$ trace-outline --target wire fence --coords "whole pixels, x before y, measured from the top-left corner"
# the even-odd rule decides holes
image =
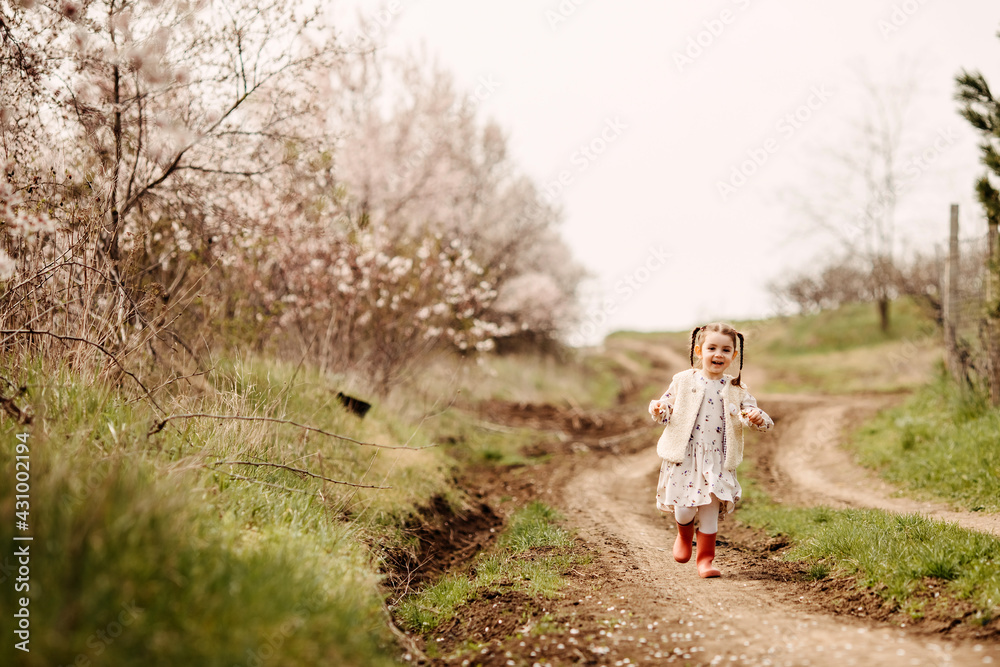
[[[998,357],[998,320],[990,316],[991,286],[991,271],[988,259],[990,250],[987,236],[958,240],[957,210],[953,210],[949,253],[945,263],[942,298],[945,341],[948,367],[954,377],[962,383],[987,389],[995,403],[1000,394],[1000,388],[997,384]]]

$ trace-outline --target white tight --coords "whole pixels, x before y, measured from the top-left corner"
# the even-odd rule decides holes
[[[696,507],[680,507],[678,506],[674,508],[675,518],[679,524],[687,524],[694,520],[697,513],[699,521],[699,531],[705,534],[715,534],[718,530],[718,518],[720,505],[720,501],[713,495],[712,495],[710,504]]]

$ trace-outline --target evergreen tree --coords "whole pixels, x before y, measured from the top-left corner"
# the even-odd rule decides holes
[[[986,327],[984,335],[988,358],[988,379],[991,400],[994,405],[1000,405],[1000,243],[997,238],[1000,225],[1000,192],[994,185],[994,180],[1000,183],[1000,107],[982,73],[963,71],[956,79],[958,86],[956,98],[960,103],[960,114],[982,134],[981,150],[982,160],[988,171],[976,183],[977,195],[986,215],[988,224],[988,248],[989,276],[987,298]]]

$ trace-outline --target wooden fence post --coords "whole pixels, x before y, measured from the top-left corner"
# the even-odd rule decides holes
[[[998,238],[998,218],[990,216],[988,220],[988,230],[986,280],[987,281],[986,302],[987,311],[985,320],[986,328],[986,347],[989,391],[991,404],[995,406],[1000,406],[1000,238]]]
[[[956,330],[958,321],[957,315],[960,304],[958,288],[960,279],[959,268],[960,256],[958,239],[959,227],[958,204],[951,204],[950,221],[949,249],[945,268],[942,301],[942,315],[946,364],[948,369],[955,381],[961,383],[963,371],[957,348],[957,334]]]

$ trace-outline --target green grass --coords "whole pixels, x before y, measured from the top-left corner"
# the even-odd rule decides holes
[[[14,514],[13,459],[17,434],[28,433],[31,470],[31,652],[17,656],[22,665],[72,664],[79,659],[118,665],[247,664],[280,654],[281,665],[390,665],[398,653],[387,626],[375,560],[367,547],[392,520],[400,521],[433,494],[448,492],[452,462],[439,447],[418,452],[363,448],[288,425],[213,419],[177,420],[153,436],[146,433],[158,418],[149,405],[111,389],[97,377],[39,365],[22,368],[15,379],[29,391],[17,400],[35,412],[35,423],[25,429],[6,417],[0,426],[0,463],[9,474],[0,479],[0,507],[8,518]],[[197,396],[160,396],[161,402],[173,413],[199,412],[293,419],[366,441],[428,445],[426,437],[391,414],[374,410],[363,423],[331,400],[336,388],[326,378],[277,362],[220,363],[211,379],[214,389]],[[353,489],[274,467],[216,464],[233,460],[282,463],[335,479],[393,486],[387,490]],[[12,545],[13,520],[0,524],[0,540]],[[0,632],[13,637],[12,615],[0,619]]]
[[[929,329],[934,329],[933,321],[921,305],[908,297],[892,302],[890,312],[890,329],[885,333],[881,331],[875,305],[858,303],[844,305],[839,308],[792,316],[779,316],[758,320],[729,320],[731,324],[755,343],[754,353],[775,356],[786,356],[798,354],[813,354],[847,350],[896,341],[911,340],[925,336]],[[690,330],[669,332],[615,332],[609,336],[610,341],[620,336],[627,336],[650,342],[661,342],[687,353],[690,342]]]
[[[902,611],[920,619],[934,604],[947,605],[949,597],[962,601],[971,608],[971,616],[963,619],[974,624],[984,624],[1000,615],[1000,579],[996,576],[1000,563],[1000,539],[916,515],[897,515],[877,510],[833,510],[825,507],[796,508],[758,502],[741,508],[739,518],[743,523],[790,537],[795,545],[785,556],[790,559],[807,563],[807,579],[822,579],[828,576],[856,577],[858,584],[878,594],[892,610]],[[946,596],[937,599],[934,592]]]
[[[909,298],[892,302],[889,332],[880,331],[875,305],[869,304],[847,304],[837,309],[792,317],[783,317],[755,322],[739,322],[735,324],[747,337],[745,363],[752,368],[759,366],[765,373],[765,386],[755,387],[758,391],[795,393],[817,393],[894,392],[919,387],[930,378],[934,366],[940,358],[940,335],[936,324],[923,309]]]
[[[387,401],[402,411],[414,404],[420,414],[435,412],[435,406],[447,405],[455,399],[460,403],[473,403],[492,399],[563,404],[571,399],[586,407],[607,408],[613,406],[620,388],[616,365],[598,353],[568,349],[558,353],[515,353],[504,355],[486,355],[474,358],[445,354],[440,355],[392,393]]]
[[[435,441],[440,442],[447,453],[462,465],[482,465],[510,466],[537,463],[539,459],[525,456],[522,452],[526,447],[553,438],[552,434],[543,433],[527,428],[515,428],[492,423],[490,414],[487,409],[479,414],[465,410],[450,408],[436,416],[433,424],[428,427],[433,431]]]
[[[836,510],[824,506],[805,508],[775,504],[764,492],[754,474],[754,461],[747,460],[741,478],[745,496],[736,516],[740,522],[773,535],[786,535],[794,545],[784,554],[787,559],[804,563],[806,580],[847,577],[881,597],[890,611],[900,611],[918,619],[937,607],[936,614],[974,624],[985,624],[1000,615],[1000,579],[996,576],[1000,563],[1000,539],[943,522],[915,515],[899,515],[878,510]]]
[[[460,608],[486,591],[506,587],[534,596],[551,597],[556,596],[562,584],[562,572],[577,562],[577,557],[564,551],[573,544],[573,537],[557,524],[561,517],[552,509],[539,502],[534,501],[514,514],[492,553],[479,555],[469,576],[458,574],[449,575],[402,601],[396,609],[396,615],[404,626],[413,631],[428,633],[453,617]],[[532,550],[540,550],[542,555],[524,558]]]
[[[881,331],[875,305],[862,303],[846,304],[838,308],[790,317],[781,317],[767,320],[733,323],[742,331],[756,340],[756,352],[773,356],[810,355],[838,352],[887,343],[919,339],[936,329],[931,319],[922,307],[910,298],[894,301],[890,308],[890,329],[886,332]]]
[[[985,396],[973,391],[962,391],[945,378],[939,377],[936,381],[917,392],[903,405],[884,412],[854,432],[850,445],[862,464],[878,470],[884,478],[920,496],[944,500],[970,510],[1000,511],[1000,410],[990,407]]]
[[[153,435],[146,432],[164,416],[138,397],[131,383],[113,390],[103,376],[37,363],[4,374],[28,391],[16,401],[36,414],[33,425],[25,430],[0,412],[0,438],[12,444],[22,431],[31,434],[31,526],[35,537],[31,581],[32,653],[21,656],[21,664],[70,664],[80,657],[122,665],[241,664],[263,660],[280,645],[281,665],[393,664],[398,651],[388,630],[373,545],[400,542],[406,522],[435,495],[459,506],[465,500],[453,483],[459,466],[482,463],[529,464],[520,449],[545,437],[526,429],[495,428],[483,417],[453,404],[499,397],[562,401],[571,390],[614,396],[618,380],[600,360],[521,355],[468,364],[454,358],[380,399],[361,379],[322,373],[311,367],[254,357],[215,359],[212,372],[192,384],[176,382],[156,394],[166,414],[207,413],[293,421],[366,442],[431,448],[418,450],[363,447],[289,424],[205,418],[178,419]],[[524,549],[561,544],[566,538],[543,508],[533,507],[518,515],[500,551],[479,561],[480,583],[510,581],[520,589],[550,596],[558,586],[559,555],[516,561]],[[12,474],[0,479],[0,508],[14,516],[13,446],[0,449],[0,463]],[[114,641],[103,645],[95,636],[129,609],[142,609]],[[363,421],[347,411],[335,397],[338,390],[372,401],[373,407]],[[286,469],[249,463],[284,464],[335,480],[392,488],[372,489],[336,485]],[[449,591],[445,581],[438,607],[464,595]],[[11,544],[12,521],[0,526],[0,538]],[[0,620],[0,631],[12,636],[12,615]]]
[[[423,590],[419,594],[407,599],[400,604],[396,613],[406,627],[417,632],[431,632],[442,623],[452,618],[458,609],[473,598],[479,586],[465,575],[454,574],[446,576]]]
[[[298,516],[253,530],[245,529],[245,517],[233,512],[217,519],[187,497],[205,498],[205,491],[171,478],[161,479],[151,465],[125,461],[113,462],[94,476],[92,489],[73,488],[71,471],[42,454],[47,443],[38,441],[32,457],[39,471],[33,476],[31,590],[32,654],[21,656],[20,665],[70,664],[80,656],[119,665],[233,664],[280,650],[284,664],[312,664],[317,658],[343,664],[391,664],[392,648],[384,626],[376,584],[366,556],[347,529],[310,514],[305,495],[297,501]],[[9,529],[1,531],[0,539],[12,544]],[[4,632],[12,632],[8,618],[3,619]]]

